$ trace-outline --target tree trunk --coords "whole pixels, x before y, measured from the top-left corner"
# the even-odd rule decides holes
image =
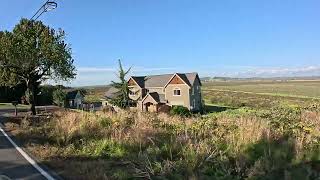
[[[36,113],[35,102],[33,100],[31,103],[31,109],[32,115],[36,115]]]
[[[33,83],[33,82],[29,80],[27,83],[27,87],[29,92],[29,104],[31,105],[31,109],[30,109],[32,113],[32,115],[36,115],[36,107],[35,109],[36,103],[36,96],[35,92],[36,94],[35,90],[36,86],[35,88],[35,83]]]

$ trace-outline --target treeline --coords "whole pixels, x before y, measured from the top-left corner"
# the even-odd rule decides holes
[[[25,93],[27,89],[27,88],[24,84],[20,84],[14,87],[0,86],[0,103],[6,103],[14,101],[18,101],[19,103],[24,104],[26,103],[25,98]],[[39,87],[39,92],[38,92],[36,105],[52,105],[53,103],[53,92],[59,88],[64,89],[70,89],[69,87],[65,87],[60,85],[52,86],[54,85],[44,85]]]
[[[0,86],[0,102],[3,103],[7,102],[18,101],[20,102],[22,97],[24,96],[26,90],[26,86],[23,84],[19,84],[19,85],[12,87],[4,86]]]

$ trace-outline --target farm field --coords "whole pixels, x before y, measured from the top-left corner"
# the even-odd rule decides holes
[[[207,82],[203,83],[203,98],[206,104],[220,106],[228,106],[237,108],[240,107],[247,107],[257,109],[264,109],[271,108],[278,105],[283,105],[306,106],[316,102],[320,102],[320,81],[288,81],[284,82],[270,81],[229,81],[225,82]]]
[[[294,81],[275,81],[268,80],[264,81],[229,81],[221,82],[223,81],[211,82],[207,82],[203,83],[203,90],[219,90],[230,91],[243,92],[254,93],[263,95],[286,96],[306,98],[320,98],[320,80],[308,80],[302,81],[304,80]]]

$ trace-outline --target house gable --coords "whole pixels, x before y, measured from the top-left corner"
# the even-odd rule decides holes
[[[174,85],[175,83],[175,85],[180,84],[185,84],[190,87],[188,83],[183,80],[177,73],[173,75],[165,86],[165,88],[170,84]]]
[[[185,84],[184,80],[183,82],[181,78],[180,79],[177,75],[175,75],[168,84]]]
[[[131,86],[139,86],[134,80],[133,78],[130,78],[128,82],[128,85]]]
[[[147,102],[151,102],[155,104],[159,103],[154,99],[154,97],[149,94],[148,94],[142,99],[142,103]]]
[[[79,91],[78,91],[75,97],[75,99],[83,99],[84,98],[83,94]]]

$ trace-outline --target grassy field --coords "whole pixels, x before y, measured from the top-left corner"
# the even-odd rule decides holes
[[[90,102],[97,102],[101,101],[101,98],[103,98],[105,94],[105,92],[111,87],[107,86],[90,86],[92,87],[88,86],[90,87],[83,87],[83,90],[84,88],[86,92],[85,101]]]
[[[262,109],[270,108],[281,104],[301,106],[305,106],[309,104],[320,102],[320,81],[287,81],[283,82],[271,81],[229,81],[225,82],[217,82],[203,83],[203,97],[207,105],[208,104],[212,104],[220,106],[243,107],[247,107],[251,108]]]
[[[271,81],[265,80],[267,81],[237,81],[215,82],[203,83],[203,90],[220,90],[227,91],[242,92],[253,93],[262,95],[283,96],[287,97],[288,96],[292,97],[309,98],[320,98],[320,80],[306,81]]]

